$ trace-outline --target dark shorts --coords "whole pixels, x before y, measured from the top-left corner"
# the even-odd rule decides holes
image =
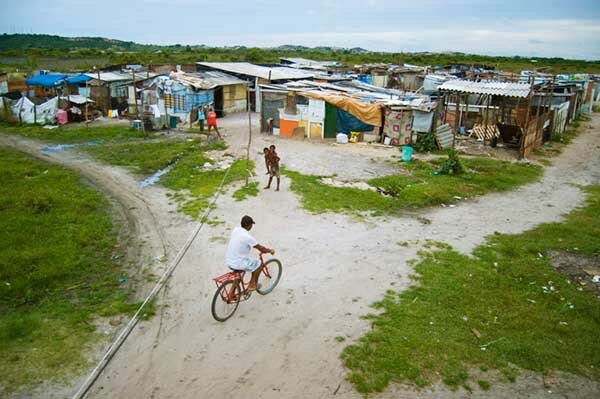
[[[270,176],[275,177],[280,177],[280,170],[279,166],[271,166],[269,172]]]

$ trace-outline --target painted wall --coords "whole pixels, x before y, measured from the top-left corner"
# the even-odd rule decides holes
[[[237,112],[246,111],[247,107],[246,86],[242,84],[234,85],[223,86],[223,110],[225,114]]]

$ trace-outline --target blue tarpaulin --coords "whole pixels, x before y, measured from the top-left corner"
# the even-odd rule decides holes
[[[338,108],[337,111],[337,132],[345,133],[347,134],[351,131],[363,132],[368,131],[372,131],[374,128],[374,126],[365,123],[349,113],[343,110]]]
[[[26,85],[31,86],[54,87],[62,85],[64,80],[69,76],[62,74],[47,74],[45,75],[37,75],[32,77],[25,80]]]
[[[358,78],[359,81],[364,83],[371,84],[373,83],[371,75],[359,75]]]
[[[80,75],[69,77],[66,82],[67,84],[72,85],[83,83],[84,83],[92,79],[92,78],[84,74],[80,74]]]

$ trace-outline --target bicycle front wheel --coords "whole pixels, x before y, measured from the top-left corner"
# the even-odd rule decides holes
[[[266,295],[272,291],[278,283],[281,277],[282,269],[282,265],[280,261],[276,259],[271,259],[266,262],[258,278],[258,283],[260,284],[260,288],[257,288],[257,292],[262,295]]]
[[[218,322],[223,322],[229,319],[236,311],[242,295],[240,285],[238,281],[229,280],[231,281],[225,281],[216,291],[212,301],[211,310],[213,316]]]

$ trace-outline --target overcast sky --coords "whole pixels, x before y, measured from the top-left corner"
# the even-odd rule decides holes
[[[288,44],[316,46],[362,47],[370,50],[393,51],[451,51],[495,55],[551,56],[600,60],[600,0],[494,0],[490,1],[394,0],[308,0],[296,1],[274,0],[237,0],[215,1],[193,0],[145,0],[139,1],[119,0],[85,1],[59,0],[0,0],[2,11],[0,18],[0,33],[44,33],[68,36],[99,36],[142,43],[173,44],[240,45],[266,47]]]

